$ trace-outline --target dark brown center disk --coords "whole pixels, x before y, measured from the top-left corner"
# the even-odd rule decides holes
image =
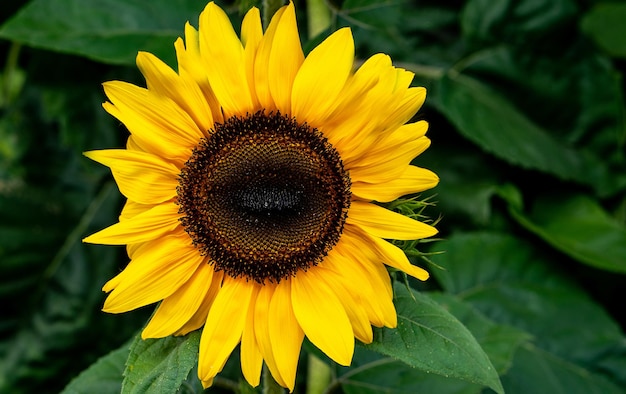
[[[232,117],[221,124],[217,123],[209,138],[201,140],[182,170],[177,191],[183,227],[203,255],[208,255],[216,270],[221,270],[232,277],[245,277],[264,284],[266,280],[276,283],[312,266],[319,264],[340,238],[350,203],[350,179],[336,150],[318,130],[277,113],[267,115],[263,111],[246,117]]]

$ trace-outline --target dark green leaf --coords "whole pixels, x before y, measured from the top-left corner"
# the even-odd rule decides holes
[[[626,40],[623,39],[626,37],[626,24],[623,23],[626,18],[626,4],[615,2],[603,2],[595,5],[583,20],[582,25],[583,30],[589,34],[598,44],[611,55],[621,57],[626,57]]]
[[[561,196],[556,195],[542,198],[535,202],[530,212],[525,213],[511,205],[511,212],[515,219],[526,228],[539,236],[558,249],[579,261],[594,267],[615,272],[626,273],[626,228],[610,217],[596,201],[584,195],[573,195]]]
[[[396,28],[394,21],[401,17],[401,2],[390,0],[347,0],[342,3],[342,8],[339,15],[349,20],[354,22],[358,25],[369,28],[376,28],[380,29],[387,28]]]
[[[470,96],[476,102],[485,101],[481,96],[485,92],[494,96],[506,110],[501,118],[497,110],[487,114],[487,108],[480,108],[484,116],[502,120],[502,130],[483,130],[480,134],[492,134],[489,141],[482,137],[479,145],[505,160],[518,164],[513,157],[509,159],[500,155],[498,151],[504,144],[494,145],[498,138],[505,140],[518,126],[526,124],[529,129],[527,139],[514,141],[530,146],[537,145],[535,152],[539,157],[554,153],[556,161],[565,158],[559,151],[565,148],[574,153],[581,168],[573,168],[577,174],[546,170],[546,166],[530,166],[564,178],[591,185],[600,196],[611,196],[626,188],[626,158],[622,147],[626,137],[624,123],[624,104],[621,82],[614,66],[605,58],[599,56],[584,44],[584,40],[575,38],[575,43],[565,50],[561,50],[561,43],[555,46],[559,51],[530,52],[507,44],[480,50],[461,60],[450,75],[462,70],[463,78],[469,77],[480,82],[476,97]],[[460,130],[463,135],[476,132],[470,124],[465,124],[466,131]],[[542,149],[543,137],[548,136],[552,143]],[[520,115],[527,118],[520,123],[516,120]],[[534,138],[536,133],[543,134],[539,139]],[[470,140],[476,142],[476,137],[469,136]],[[546,165],[556,165],[551,160]],[[509,110],[516,113],[509,116]]]
[[[120,64],[133,64],[138,50],[151,52],[173,64],[174,55],[173,44],[176,38],[182,35],[185,22],[190,20],[195,26],[199,14],[206,2],[194,0],[100,0],[96,1],[74,0],[36,0],[31,2],[0,28],[0,37],[19,42],[35,47],[85,56],[102,62]]]
[[[128,356],[130,345],[126,344],[104,356],[97,361],[73,380],[62,392],[62,394],[85,394],[89,393],[110,394],[116,394],[120,393],[122,382],[125,362]]]
[[[512,371],[501,378],[507,394],[548,393],[589,394],[623,394],[623,389],[602,375],[585,369],[534,346],[527,344],[516,354]]]
[[[395,303],[398,315],[398,327],[394,329],[375,329],[374,342],[366,347],[402,361],[411,366],[427,372],[464,380],[489,387],[498,392],[502,392],[497,372],[486,355],[470,332],[448,312],[425,295],[415,291],[409,291],[404,285],[395,283]]]
[[[591,162],[573,149],[552,138],[549,134],[530,121],[513,107],[507,99],[478,81],[463,75],[442,78],[437,86],[436,105],[457,128],[461,134],[487,151],[508,162],[524,168],[539,170],[562,178],[588,184],[593,182],[594,178],[590,177],[590,171],[597,170],[599,164]]]
[[[149,392],[170,393],[176,392],[180,387],[198,361],[198,350],[201,332],[197,330],[183,337],[169,337],[157,339],[149,339],[143,340],[139,334],[132,344],[124,373],[124,379],[122,387],[122,393],[145,393]]]
[[[520,0],[516,1],[498,0],[471,0],[466,2],[463,12],[461,23],[464,35],[474,40],[479,40],[489,43],[500,41],[509,43],[528,44],[532,40],[540,40],[544,41],[554,39],[557,31],[576,16],[577,6],[572,0]]]

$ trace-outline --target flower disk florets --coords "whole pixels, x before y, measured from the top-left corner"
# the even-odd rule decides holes
[[[222,124],[216,123],[208,138],[201,140],[180,173],[177,201],[179,205],[183,227],[201,253],[207,256],[215,268],[235,278],[242,276],[260,283],[267,281],[278,282],[320,263],[340,238],[351,201],[350,179],[336,150],[319,131],[279,113],[267,114],[261,111],[245,117],[231,117]]]

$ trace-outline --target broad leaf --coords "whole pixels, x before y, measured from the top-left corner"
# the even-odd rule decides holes
[[[126,344],[104,356],[97,361],[79,375],[63,390],[61,394],[79,394],[88,393],[111,394],[119,394],[121,389],[125,362],[128,356],[129,349],[129,345]]]
[[[438,108],[457,128],[462,135],[501,159],[523,168],[539,170],[566,180],[571,180],[585,184],[593,184],[596,179],[590,176],[592,172],[603,171],[599,163],[593,161],[555,139],[514,108],[507,99],[477,80],[460,74],[442,78],[437,86],[436,103]]]
[[[626,228],[609,215],[595,200],[583,195],[576,195],[560,196],[556,195],[538,199],[528,213],[521,211],[512,204],[510,210],[515,219],[526,228],[539,236],[558,249],[579,261],[597,268],[620,273],[626,273]]]
[[[470,382],[440,375],[428,373],[410,366],[391,357],[386,357],[360,347],[355,350],[355,354],[352,366],[348,369],[341,369],[337,378],[337,383],[341,385],[342,391],[348,394],[377,394],[381,393],[398,394],[431,393],[444,394],[480,394],[483,389],[482,385],[475,384]]]
[[[177,391],[188,376],[193,367],[197,364],[199,343],[201,331],[197,330],[183,337],[169,337],[157,339],[150,339],[142,340],[139,334],[132,344],[124,373],[124,379],[122,387],[122,394],[156,392],[168,393]]]
[[[488,318],[469,303],[464,301],[453,295],[442,293],[429,293],[428,295],[448,310],[467,327],[479,343],[500,375],[504,374],[510,367],[515,353],[520,346],[531,339],[531,335],[525,332],[508,325],[499,324]]]
[[[338,381],[346,393],[377,393],[381,391],[391,393],[428,393],[432,392],[452,394],[463,394],[480,393],[483,389],[482,385],[467,381],[426,372],[403,363],[391,357],[385,357],[368,352],[359,347],[356,351],[351,367],[339,370]],[[448,310],[468,328],[487,354],[498,372],[502,374],[509,369],[516,351],[523,342],[529,340],[530,336],[522,331],[509,326],[498,324],[487,318],[469,304],[452,295],[440,293],[427,293],[428,297],[432,298]]]
[[[535,40],[545,41],[559,37],[556,33],[576,16],[577,6],[573,0],[520,0],[516,1],[498,0],[470,0],[465,2],[461,22],[464,35],[474,40],[480,40],[487,43],[498,41],[511,42],[527,45]]]
[[[366,347],[404,362],[427,373],[432,373],[464,380],[481,385],[487,386],[500,393],[502,391],[497,372],[488,357],[467,328],[442,307],[425,295],[413,290],[409,291],[404,285],[396,283],[394,287],[395,301],[398,317],[398,327],[394,329],[375,329],[374,342]]]
[[[510,373],[503,376],[502,380],[507,394],[548,393],[589,394],[623,394],[623,388],[614,383],[601,374],[592,372],[575,364],[527,343],[516,355],[513,368]]]
[[[623,23],[626,18],[626,4],[615,2],[603,2],[595,5],[583,20],[582,25],[583,30],[587,33],[605,50],[611,55],[626,58],[626,42],[623,37],[626,37],[626,24]]]
[[[197,26],[197,18],[205,2],[188,0],[33,0],[0,28],[0,37],[40,48],[85,56],[98,61],[117,64],[133,64],[138,50],[151,52],[173,64],[174,56],[173,44],[176,38],[182,35],[185,22],[188,21]]]
[[[626,356],[625,338],[619,328],[606,312],[588,297],[584,292],[538,255],[531,244],[508,236],[489,233],[471,233],[453,236],[441,246],[447,252],[432,258],[446,270],[432,271],[444,288],[470,303],[492,320],[518,328],[533,335],[536,346],[549,353],[591,373],[600,366],[610,376],[621,378],[620,363],[613,362]],[[551,392],[538,387],[534,392]]]

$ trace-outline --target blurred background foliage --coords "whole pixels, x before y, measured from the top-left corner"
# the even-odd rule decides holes
[[[583,0],[475,0],[442,2],[433,0],[335,0],[326,2],[331,27],[319,34],[307,35],[307,3],[295,1],[305,48],[310,48],[339,26],[352,26],[359,60],[381,51],[391,55],[395,64],[416,72],[415,85],[427,86],[430,96],[417,118],[429,120],[432,147],[414,162],[433,170],[442,178],[439,187],[421,196],[437,202],[425,212],[439,221],[442,241],[421,245],[421,249],[433,252],[429,265],[434,278],[424,284],[413,283],[426,310],[431,301],[446,308],[471,331],[497,371],[506,393],[624,393],[626,386],[626,312],[621,293],[626,287],[626,124],[623,75],[626,68],[626,5],[620,2]],[[0,393],[59,392],[84,369],[111,350],[122,347],[100,362],[108,367],[109,376],[88,376],[68,387],[65,392],[118,392],[126,354],[124,347],[150,315],[152,307],[118,316],[103,314],[101,286],[127,263],[124,249],[81,244],[83,236],[116,222],[122,200],[107,170],[80,155],[84,150],[124,146],[126,129],[103,111],[101,82],[118,79],[144,84],[133,63],[137,50],[149,50],[174,66],[173,42],[188,19],[195,25],[205,0],[36,0],[0,2],[0,231]],[[490,391],[476,380],[441,376],[381,355],[390,353],[379,344],[358,348],[351,368],[335,367],[329,393],[477,393]],[[237,24],[253,0],[236,3],[219,0]],[[428,344],[415,342],[415,352],[428,361],[446,363],[451,354],[424,351]],[[236,360],[228,362],[222,382],[237,382],[239,373]],[[428,338],[428,324],[418,326],[417,340]],[[198,392],[198,385],[188,384],[183,391]],[[404,307],[399,289],[398,310]]]

